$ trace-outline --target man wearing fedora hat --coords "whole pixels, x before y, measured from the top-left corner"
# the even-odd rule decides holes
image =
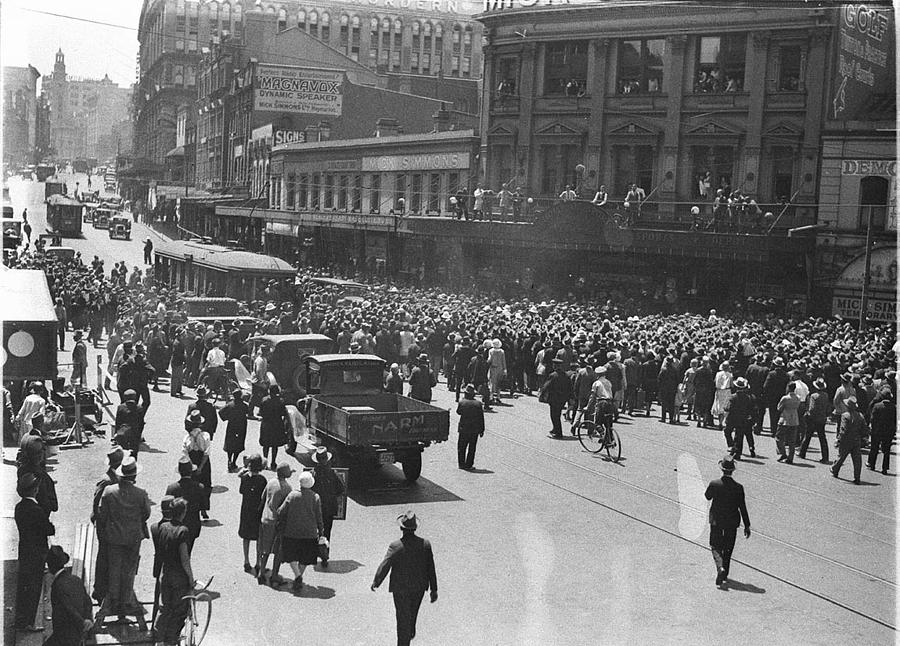
[[[810,443],[813,436],[817,436],[819,440],[821,456],[820,462],[829,464],[829,448],[825,433],[825,427],[831,408],[831,403],[827,393],[827,384],[823,378],[819,377],[813,383],[813,390],[810,395],[805,416],[806,430],[804,438],[799,451],[799,457],[804,460]]]
[[[332,455],[325,446],[318,446],[312,454],[311,459],[315,465],[313,472],[314,482],[312,489],[320,498],[323,523],[323,534],[330,544],[333,522],[338,510],[338,502],[345,490],[343,483],[331,466]],[[323,567],[328,567],[328,557],[321,558]]]
[[[187,601],[183,598],[189,594],[195,583],[189,550],[190,532],[183,523],[188,503],[182,498],[173,498],[170,504],[170,521],[157,525],[157,555],[159,560],[161,605],[155,628],[159,639],[166,645],[177,645],[189,610]]]
[[[458,469],[473,469],[478,437],[483,437],[485,428],[484,411],[482,405],[475,401],[476,392],[474,385],[470,384],[466,386],[464,397],[458,404],[456,412],[459,417],[458,431],[459,435],[457,447],[458,451]]]
[[[428,354],[421,353],[418,358],[418,365],[411,371],[409,379],[409,390],[408,397],[428,403],[432,400],[432,388],[436,386],[437,382],[437,378],[433,373],[429,366]]]
[[[177,466],[179,480],[167,486],[166,495],[185,499],[187,507],[183,522],[190,532],[188,547],[191,552],[193,546],[202,529],[201,513],[208,505],[209,489],[197,476],[197,468],[194,462],[187,455],[182,455]]]
[[[87,387],[86,379],[87,369],[87,347],[83,340],[83,332],[76,329],[73,336],[74,344],[72,351],[72,358],[73,370],[71,379],[73,383],[77,383],[83,388]]]
[[[438,598],[436,573],[432,549],[429,541],[415,534],[417,527],[417,517],[411,510],[398,517],[398,522],[403,534],[401,538],[391,543],[383,560],[376,571],[371,590],[375,591],[390,572],[389,591],[393,594],[396,616],[398,646],[408,646],[416,634],[416,623],[418,612],[426,590],[430,590],[430,600],[433,604]]]
[[[135,599],[134,582],[138,567],[141,541],[147,537],[146,523],[150,516],[150,502],[147,492],[135,484],[140,469],[136,460],[130,456],[125,458],[115,472],[119,482],[106,487],[101,496],[97,519],[98,534],[108,545],[109,577],[107,594],[104,598],[96,619],[97,625],[101,624],[104,617],[111,614],[136,616],[142,625],[144,609]]]
[[[15,506],[14,517],[18,533],[18,567],[16,592],[15,625],[17,629],[29,631],[42,630],[34,627],[34,620],[40,598],[44,563],[48,549],[48,537],[55,534],[55,529],[49,518],[49,512],[41,507],[36,500],[39,483],[35,474],[27,473],[18,479],[17,492],[22,499]]]
[[[849,397],[842,403],[846,409],[838,421],[837,437],[838,459],[831,468],[832,475],[837,479],[840,470],[847,456],[850,455],[852,460],[854,473],[853,483],[859,485],[862,467],[861,448],[862,439],[866,435],[867,429],[864,418],[857,409],[857,401],[855,397]]]
[[[737,460],[741,459],[744,440],[746,439],[751,458],[755,456],[755,448],[752,430],[755,407],[747,379],[739,376],[734,383],[734,390],[725,405],[726,410],[724,433],[732,455]]]
[[[565,371],[562,359],[555,357],[553,361],[554,370],[549,378],[542,387],[539,400],[549,405],[552,427],[549,435],[556,439],[562,438],[561,414],[573,394],[573,388],[572,381]]]
[[[735,544],[737,529],[743,520],[745,538],[750,538],[750,521],[745,501],[744,488],[732,478],[735,464],[730,454],[719,461],[719,465],[722,471],[722,476],[710,482],[705,492],[706,499],[711,501],[709,512],[710,534],[710,546],[717,570],[716,585],[724,589],[730,570],[730,561]]]
[[[92,523],[96,523],[100,501],[103,493],[107,487],[118,482],[116,471],[121,464],[125,456],[125,451],[120,447],[114,447],[107,454],[107,470],[104,478],[97,482],[93,499],[92,512],[90,519]],[[106,595],[108,578],[108,546],[98,535],[98,545],[96,558],[92,596],[99,604]]]
[[[69,556],[58,544],[49,548],[46,559],[47,568],[52,576],[50,596],[51,601],[53,634],[44,644],[52,646],[76,646],[81,644],[86,632],[93,627],[91,598],[86,593],[83,581],[72,573],[66,566],[69,561]]]
[[[880,400],[873,404],[870,415],[871,433],[871,441],[868,459],[868,466],[869,470],[875,470],[879,450],[883,454],[881,474],[887,475],[890,464],[890,450],[896,430],[897,415],[892,391],[888,388]]]
[[[775,437],[780,417],[779,403],[786,392],[787,386],[790,381],[784,367],[784,359],[780,356],[776,356],[772,362],[772,367],[767,376],[763,386],[765,402],[768,409],[771,434]]]

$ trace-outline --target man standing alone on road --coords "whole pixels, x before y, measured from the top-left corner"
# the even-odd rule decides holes
[[[473,384],[468,384],[465,390],[464,399],[458,403],[456,412],[459,417],[458,431],[459,435],[458,444],[458,469],[473,469],[478,437],[483,435],[485,428],[484,413],[483,406],[474,400],[476,392]]]
[[[561,413],[573,394],[572,381],[564,369],[562,359],[553,358],[554,371],[550,378],[543,386],[539,397],[540,401],[549,404],[552,427],[550,436],[556,439],[562,438]]]
[[[745,537],[750,538],[750,521],[746,506],[743,486],[731,478],[736,465],[730,455],[719,461],[723,477],[710,481],[705,493],[706,499],[712,501],[709,512],[710,532],[710,545],[717,570],[716,585],[724,589],[730,570],[730,562],[735,543],[737,530],[743,520]]]
[[[430,589],[430,600],[433,604],[438,598],[436,574],[432,549],[429,541],[415,535],[418,520],[413,512],[409,511],[397,518],[403,534],[402,538],[391,543],[384,559],[377,569],[371,588],[374,592],[390,571],[389,591],[393,593],[397,625],[397,646],[408,646],[416,634],[416,624],[417,616],[425,591]]]
[[[151,238],[146,238],[143,249],[144,260],[144,264],[148,265],[152,264],[152,258],[153,244]]]

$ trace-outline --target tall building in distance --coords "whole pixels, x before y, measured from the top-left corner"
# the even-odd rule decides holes
[[[37,94],[37,80],[41,75],[35,67],[29,65],[25,67],[2,67],[3,85],[3,160],[7,165],[22,165],[39,161],[37,131],[39,106]]]
[[[121,88],[106,75],[101,79],[85,79],[68,76],[64,53],[60,49],[56,55],[52,74],[43,80],[43,90],[47,97],[50,109],[50,145],[55,158],[62,160],[80,158],[104,160],[115,155],[117,146],[111,139],[114,125],[129,119],[129,108],[132,92],[131,88]]]

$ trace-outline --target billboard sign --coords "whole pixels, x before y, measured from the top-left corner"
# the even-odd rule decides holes
[[[343,72],[288,66],[259,64],[256,68],[254,83],[254,109],[262,111],[333,116],[340,116],[342,110]]]
[[[894,19],[892,7],[852,3],[841,5],[838,21],[835,73],[831,115],[831,119],[844,120],[867,118],[862,113],[875,94],[894,93]]]

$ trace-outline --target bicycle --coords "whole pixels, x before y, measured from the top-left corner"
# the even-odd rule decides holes
[[[212,597],[206,591],[214,578],[212,575],[203,585],[196,588],[189,594],[181,598],[188,602],[188,615],[185,621],[184,628],[180,643],[184,646],[199,646],[206,635],[211,618]]]
[[[609,400],[602,400],[598,402],[591,418],[584,418],[584,409],[580,409],[573,428],[583,448],[587,451],[595,454],[605,451],[608,459],[618,463],[621,457],[621,441],[618,433],[613,427],[614,414],[612,409],[613,403]],[[602,430],[598,432],[597,428],[598,424],[597,419],[602,416],[601,426]]]

